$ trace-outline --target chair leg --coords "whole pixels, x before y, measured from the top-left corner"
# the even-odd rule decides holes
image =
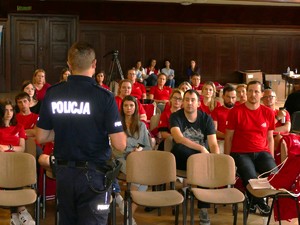
[[[194,225],[194,197],[192,192],[190,195],[190,224],[193,225]]]
[[[114,196],[112,201],[110,211],[110,215],[111,225],[116,225],[116,203],[115,196]]]
[[[274,206],[275,202],[277,201],[277,197],[275,196],[271,198],[273,198],[273,200],[271,205],[270,212],[268,218],[267,225],[269,225],[271,218],[272,213]],[[281,221],[279,219],[279,224],[281,225]],[[280,219],[280,215],[278,213],[278,215]],[[279,209],[277,206],[278,211]],[[276,205],[278,206],[278,204]]]
[[[234,218],[233,225],[236,225],[237,223],[237,218],[238,208],[238,204],[233,204],[233,208]]]
[[[43,183],[43,187],[42,202],[42,218],[45,219],[46,213],[46,172],[44,169],[43,174],[43,179],[42,177],[43,181],[42,181]]]
[[[58,200],[57,195],[55,196],[56,208],[55,223],[55,225],[58,225],[59,223],[59,209],[58,204],[59,204]]]
[[[300,212],[298,200],[298,197],[296,197],[294,198],[296,205],[297,212],[298,218],[298,224],[300,224]]]
[[[35,219],[36,225],[39,225],[40,223],[40,196],[38,196],[36,201],[35,210]]]
[[[184,200],[182,204],[182,208],[183,220],[183,225],[186,225],[187,221],[187,193],[188,195],[187,190],[187,188],[184,189],[183,187],[182,191],[182,195],[183,193]]]
[[[129,192],[125,191],[124,200],[124,209],[123,224],[126,225],[127,225],[127,221],[128,209],[128,193]]]
[[[179,206],[178,204],[175,208],[175,225],[178,225],[179,219]]]
[[[245,198],[245,199],[243,203],[243,225],[247,225],[248,213],[249,212],[248,199],[246,195]]]

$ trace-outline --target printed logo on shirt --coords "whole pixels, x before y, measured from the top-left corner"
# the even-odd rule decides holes
[[[90,104],[89,102],[85,102],[67,101],[58,101],[56,102],[51,102],[52,112],[54,114],[78,114],[82,115],[87,114],[85,115],[90,115]]]
[[[121,121],[118,121],[114,123],[115,128],[116,127],[118,127],[122,126],[122,125]]]
[[[261,127],[265,127],[263,128],[267,127],[267,125],[265,121],[261,126]]]

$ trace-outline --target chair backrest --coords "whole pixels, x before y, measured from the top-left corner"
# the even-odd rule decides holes
[[[171,135],[167,137],[164,141],[164,151],[171,152],[171,151],[173,147],[173,138]]]
[[[34,156],[35,158],[36,156],[36,145],[35,138],[31,137],[28,137],[25,141],[25,152],[30,154]]]
[[[300,111],[297,111],[293,113],[292,116],[291,131],[291,132],[296,133],[300,133]]]
[[[157,185],[166,183],[175,182],[176,180],[176,163],[175,158],[173,154],[169,152],[159,151],[142,151],[138,152],[134,152],[128,155],[126,162],[126,181],[128,182],[149,185]]]
[[[5,153],[1,152],[0,155],[0,188],[17,188],[31,185],[36,184],[37,178],[36,166],[36,162],[35,158],[31,154],[25,153]]]
[[[153,115],[150,119],[150,131],[155,130],[153,129],[157,128],[158,125],[160,120],[160,114],[157,114]]]
[[[235,184],[235,164],[234,160],[231,156],[222,154],[218,154],[208,153],[210,154],[198,153],[200,154],[195,154],[189,157],[187,163],[187,183],[193,185],[210,188],[222,187],[228,185]]]

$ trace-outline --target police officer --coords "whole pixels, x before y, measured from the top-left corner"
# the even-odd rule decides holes
[[[37,142],[42,143],[54,141],[54,154],[57,164],[56,169],[57,191],[57,195],[59,203],[59,211],[60,217],[58,222],[62,225],[103,225],[107,223],[108,211],[102,210],[101,204],[109,202],[110,192],[107,192],[105,176],[107,162],[111,156],[111,151],[109,143],[109,137],[112,146],[122,152],[126,147],[126,139],[119,116],[119,113],[112,93],[97,85],[92,76],[95,73],[96,63],[95,51],[89,44],[81,42],[77,42],[69,49],[68,56],[68,65],[72,72],[67,82],[62,82],[49,88],[46,95],[41,108],[39,120],[37,124]]]

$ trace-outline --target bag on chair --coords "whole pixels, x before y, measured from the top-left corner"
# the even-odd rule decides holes
[[[296,194],[300,193],[300,184],[299,180],[300,176],[300,154],[298,153],[297,155],[293,154],[289,154],[287,160],[283,166],[277,174],[269,176],[269,181],[272,186],[276,189],[285,189]],[[290,198],[281,198],[277,200],[280,207],[280,220],[290,220],[293,218],[297,218],[298,216],[296,205],[294,200]],[[278,221],[277,204],[274,204],[274,217],[275,221]],[[298,203],[300,208],[299,201],[300,197],[298,197]]]

